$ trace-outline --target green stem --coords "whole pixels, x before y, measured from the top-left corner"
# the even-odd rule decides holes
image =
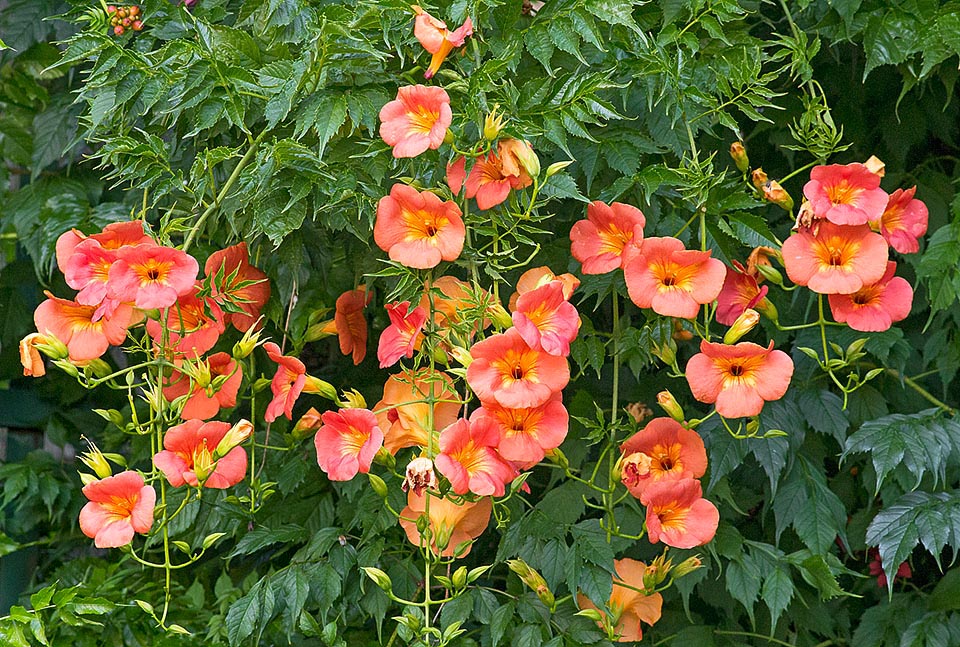
[[[884,368],[885,372],[901,380],[915,391],[922,397],[939,408],[952,415],[956,415],[956,410],[935,397],[913,379],[901,374],[893,368]]]

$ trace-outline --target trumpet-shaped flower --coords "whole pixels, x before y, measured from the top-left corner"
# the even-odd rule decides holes
[[[842,226],[827,222],[820,222],[816,236],[808,229],[802,229],[789,237],[782,245],[782,255],[785,268],[791,281],[820,294],[852,294],[865,286],[879,281],[885,272],[888,255],[887,244],[879,234],[873,233],[867,225],[853,226]]]
[[[512,317],[513,324],[525,342],[533,349],[540,349],[551,355],[566,357],[570,351],[570,344],[576,337],[579,331],[580,321],[576,308],[564,298],[564,284],[558,280],[546,284],[520,296]]]
[[[476,199],[479,210],[487,210],[505,201],[511,189],[519,190],[532,184],[532,179],[516,152],[515,145],[509,142],[519,142],[519,140],[499,140],[497,151],[491,151],[485,156],[477,158],[466,180],[466,197]]]
[[[731,326],[744,311],[755,307],[766,298],[768,290],[767,286],[759,286],[756,277],[746,272],[739,262],[733,260],[734,268],[727,267],[723,286],[717,298],[716,320],[724,326]]]
[[[365,359],[368,334],[368,326],[363,310],[373,296],[362,286],[357,289],[345,292],[338,297],[335,306],[335,316],[334,320],[341,353],[352,356],[353,364],[358,365]]]
[[[164,397],[169,401],[189,394],[181,413],[181,418],[185,420],[195,419],[206,420],[215,416],[223,408],[230,408],[236,405],[236,399],[243,378],[242,365],[238,363],[227,353],[221,351],[206,358],[204,370],[209,371],[209,382],[204,384],[180,371],[174,371],[168,381],[168,385],[163,388]]]
[[[215,278],[214,295],[219,302],[228,302],[234,307],[224,315],[224,323],[233,326],[242,332],[247,332],[260,316],[260,312],[268,301],[271,293],[270,285],[266,274],[249,263],[249,255],[246,242],[241,243],[215,252],[209,256],[204,266],[205,276]]]
[[[197,357],[205,353],[214,346],[225,329],[222,310],[212,298],[198,297],[198,286],[187,293],[181,295],[165,314],[166,332],[169,345],[176,352],[191,358]],[[164,329],[159,320],[149,319],[145,328],[158,346],[161,342],[164,334]]]
[[[735,418],[759,415],[765,401],[773,401],[782,398],[789,385],[794,369],[793,362],[787,354],[779,350],[773,350],[773,340],[766,348],[750,342],[740,342],[734,346],[701,341],[700,352],[691,358],[686,367],[686,377],[693,395],[699,402],[716,403],[716,410],[722,417]]]
[[[459,207],[452,201],[443,202],[434,194],[428,191],[420,192],[412,187],[402,184],[394,184],[389,196],[382,197],[378,204],[374,233],[375,243],[389,255],[391,259],[411,268],[426,269],[434,267],[444,260],[451,261],[459,257],[465,240],[465,228]]]
[[[132,221],[112,223],[106,226],[100,233],[87,236],[75,229],[70,230],[61,235],[56,242],[56,254],[58,267],[62,273],[66,274],[69,261],[77,246],[85,240],[90,239],[95,240],[104,250],[115,251],[121,247],[142,244],[155,244],[152,238],[145,233],[142,221],[136,220]]]
[[[380,368],[385,368],[394,364],[402,357],[411,358],[427,316],[427,311],[421,307],[417,307],[410,311],[410,302],[404,302],[385,305],[391,324],[381,334],[378,347],[378,358],[380,362]]]
[[[295,357],[283,355],[278,345],[273,342],[267,342],[263,346],[270,359],[278,364],[277,370],[272,380],[271,385],[273,400],[268,404],[265,414],[265,420],[270,423],[277,419],[280,415],[284,415],[288,420],[292,420],[292,410],[306,383],[306,369],[302,361]]]
[[[399,87],[396,99],[384,105],[379,114],[381,122],[380,135],[387,144],[393,147],[393,157],[398,158],[408,158],[415,157],[429,149],[438,149],[443,142],[452,120],[449,95],[442,88],[417,85]]]
[[[384,431],[384,446],[392,455],[404,447],[426,447],[429,443],[429,435],[454,423],[457,419],[461,404],[460,397],[453,388],[452,380],[444,373],[424,368],[414,372],[407,372],[390,376],[384,385],[383,398],[374,407],[380,428]],[[430,428],[431,410],[429,402],[431,395],[434,400],[432,418],[433,424]]]
[[[489,419],[481,418],[471,421],[461,419],[444,429],[440,434],[439,445],[440,451],[435,460],[436,468],[450,480],[453,491],[457,494],[473,493],[480,496],[502,496],[505,492],[505,483],[510,481],[516,476],[516,470],[502,459],[495,449],[499,442],[500,437],[497,426]]]
[[[570,232],[572,256],[582,263],[582,269],[584,274],[603,274],[614,270],[623,266],[630,257],[626,252],[628,247],[632,246],[638,249],[643,241],[643,229],[646,222],[643,213],[635,207],[623,203],[615,202],[609,206],[600,201],[594,201],[587,207],[587,219],[576,222]]]
[[[610,620],[615,628],[618,642],[629,642],[640,641],[643,635],[641,622],[652,626],[660,619],[662,612],[662,594],[647,590],[644,584],[644,580],[648,567],[642,562],[628,558],[614,560],[615,574],[611,595],[607,603],[607,608],[612,616]],[[580,609],[594,609],[606,618],[607,612],[601,609],[582,593],[578,593],[577,598]]]
[[[923,202],[915,198],[916,186],[906,190],[898,189],[891,194],[886,207],[879,221],[879,231],[886,241],[897,251],[904,254],[917,252],[919,248],[918,239],[926,233],[928,222],[928,209]]]
[[[724,264],[706,252],[685,249],[682,241],[670,237],[645,239],[638,253],[628,260],[624,268],[624,273],[631,300],[641,308],[652,308],[657,314],[681,318],[696,318],[701,304],[712,302],[721,291],[726,271]]]
[[[107,297],[107,284],[109,271],[116,259],[116,251],[103,248],[99,242],[92,238],[87,238],[77,245],[70,256],[64,273],[66,282],[70,287],[79,291],[74,300],[83,305],[98,305]]]
[[[707,465],[707,457],[704,444],[700,436],[694,431],[684,427],[670,417],[660,417],[652,420],[641,430],[632,436],[621,445],[621,452],[625,456],[640,452],[650,458],[647,473],[628,480],[625,470],[623,482],[635,497],[640,498],[648,486],[661,480],[677,480],[685,478],[699,478],[705,473]]]
[[[909,283],[903,278],[894,276],[896,263],[889,260],[884,276],[876,283],[865,286],[853,294],[845,295],[828,295],[829,303],[834,319],[841,323],[845,323],[855,330],[865,332],[879,332],[889,329],[893,323],[905,319],[909,314],[912,306],[913,290]]]
[[[816,218],[825,219],[837,225],[862,225],[879,218],[887,205],[888,197],[885,191],[879,187],[881,178],[860,162],[844,165],[817,166],[813,168],[810,175],[811,179],[804,185],[803,192],[808,200]]]
[[[117,260],[109,270],[107,292],[108,296],[122,302],[134,302],[137,307],[143,309],[165,308],[173,305],[179,296],[188,293],[193,289],[199,270],[198,261],[182,251],[149,243],[122,247],[117,250]]]
[[[89,501],[81,510],[79,518],[80,527],[85,536],[94,539],[95,546],[99,548],[115,548],[127,545],[132,541],[135,533],[147,533],[152,526],[156,494],[152,487],[146,485],[142,476],[134,471],[124,471],[122,473],[92,482],[83,487],[83,493]]]
[[[546,402],[537,406],[525,408],[506,408],[494,402],[485,403],[471,414],[471,422],[477,424],[493,422],[499,434],[498,451],[504,459],[522,465],[535,464],[544,458],[545,452],[559,447],[566,437],[569,427],[569,416],[558,391]]]
[[[691,478],[678,480],[662,480],[655,482],[646,488],[640,502],[647,507],[646,524],[648,535],[651,543],[662,542],[676,548],[692,548],[706,544],[714,538],[719,522],[719,513],[714,504],[702,497],[702,489],[699,481]]]
[[[317,430],[314,441],[319,466],[331,480],[342,481],[350,480],[358,473],[368,473],[374,457],[383,444],[384,437],[375,416],[370,410],[358,408],[345,408],[336,412],[328,411],[321,414],[322,426]]]
[[[433,78],[445,59],[453,49],[463,46],[467,37],[473,34],[472,20],[468,16],[464,23],[453,31],[448,30],[445,22],[435,18],[418,6],[413,4],[412,8],[416,14],[414,30],[414,35],[427,52],[433,55],[429,66],[424,75],[426,79]]]
[[[419,495],[411,489],[408,493],[408,505],[400,512],[399,521],[410,542],[416,546],[427,545],[427,539],[418,529],[418,520],[427,514],[429,533],[429,546],[434,553],[444,557],[453,557],[458,546],[475,539],[483,533],[487,527],[492,509],[491,499],[487,496],[475,502],[466,502],[456,503],[445,498],[433,496],[428,490]],[[470,553],[471,547],[468,543],[457,556],[462,557]],[[426,502],[428,495],[430,498],[428,513]]]
[[[67,346],[70,361],[84,361],[100,358],[111,345],[120,345],[126,338],[127,330],[133,319],[133,308],[127,304],[121,304],[108,316],[96,317],[96,307],[82,305],[72,301],[55,297],[47,291],[48,299],[39,305],[34,314],[34,320],[38,331],[43,334],[48,334],[58,339]]]
[[[237,484],[244,478],[247,467],[247,456],[243,447],[235,446],[218,459],[215,455],[219,445],[231,428],[230,423],[217,421],[205,422],[193,419],[172,427],[164,434],[163,449],[153,456],[153,463],[164,475],[174,488],[187,484],[196,487],[206,487],[216,489],[224,489]]]
[[[474,345],[470,352],[474,360],[469,366],[466,377],[468,384],[482,402],[494,401],[504,407],[518,408],[535,407],[545,403],[556,393],[561,391],[567,385],[570,376],[568,361],[563,357],[552,355],[530,348],[516,328],[511,328],[504,333],[494,335]]]

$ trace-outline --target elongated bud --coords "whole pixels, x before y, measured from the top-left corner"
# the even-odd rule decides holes
[[[335,319],[330,319],[309,326],[306,331],[304,338],[305,342],[313,342],[337,334]]]
[[[486,117],[484,122],[483,133],[485,139],[492,142],[497,139],[504,126],[503,116],[497,114],[499,107],[498,103]]]
[[[660,407],[672,418],[678,422],[684,422],[685,416],[682,408],[669,390],[664,390],[657,394],[657,400]]]
[[[76,366],[72,364],[69,360],[65,359],[60,359],[58,360],[54,360],[54,364],[66,373],[72,377],[79,377],[79,371]]]
[[[725,335],[723,339],[724,344],[734,344],[753,329],[759,322],[760,318],[759,313],[755,310],[748,308],[736,319]]]
[[[555,464],[565,469],[569,467],[569,461],[563,452],[558,447],[545,451],[545,457]]]
[[[436,545],[439,553],[443,553],[449,545],[453,530],[453,528],[445,524],[440,523],[437,529],[434,539]],[[457,552],[455,551],[455,557]]]
[[[540,573],[520,559],[507,560],[508,567],[520,578],[523,583],[536,593],[539,599],[552,611],[555,606],[555,596],[550,590],[545,580]]]
[[[82,368],[85,375],[101,378],[111,374],[112,370],[109,364],[101,359],[98,358],[76,363],[79,368]]]
[[[79,459],[85,466],[93,471],[100,480],[112,476],[112,470],[105,456],[94,443],[88,441],[88,450],[79,455]]]
[[[81,472],[79,476],[84,487],[85,486],[98,481],[99,479],[95,476],[89,473]]]
[[[781,187],[777,181],[771,179],[762,188],[764,199],[780,207],[789,212],[793,210],[794,204],[792,197]]]
[[[322,426],[321,414],[315,408],[311,407],[297,422],[291,432],[291,434],[295,440],[299,441],[311,435]]]
[[[676,566],[671,572],[671,574],[674,579],[678,579],[697,570],[703,566],[702,559],[698,556],[693,556],[688,558]]]
[[[755,436],[759,431],[760,425],[758,416],[750,419],[747,423],[746,427],[746,431],[749,436]]]
[[[452,129],[448,129],[445,134],[443,140],[445,144],[452,145],[455,141],[455,135]]]
[[[465,368],[469,368],[469,367],[473,361],[473,357],[468,350],[458,346],[453,346],[450,350],[450,355]]]
[[[567,161],[562,161],[551,164],[547,167],[545,175],[548,178],[552,176],[561,171],[570,165],[574,163],[574,160],[565,160]]]
[[[252,423],[246,419],[242,419],[232,427],[228,431],[218,444],[214,454],[214,459],[218,460],[223,457],[233,449],[247,440],[252,434],[254,430]]]
[[[361,570],[379,587],[383,590],[388,593],[392,591],[392,582],[390,577],[385,572],[380,569],[372,567],[361,567]]]
[[[779,270],[769,265],[757,265],[756,270],[758,274],[775,285],[782,286],[783,284],[783,277]]]
[[[758,190],[762,191],[764,186],[768,181],[769,178],[762,168],[757,168],[752,172],[751,177],[751,181],[754,187]]]
[[[738,141],[731,144],[730,149],[730,155],[739,171],[743,173],[747,172],[749,168],[749,159],[742,142]]]
[[[774,304],[768,298],[763,298],[754,306],[756,310],[769,319],[774,322],[778,322],[778,311]]]
[[[510,148],[517,158],[520,164],[532,179],[539,176],[541,168],[540,162],[530,143],[525,140],[518,140],[519,144]]]
[[[240,360],[244,359],[250,355],[260,343],[260,330],[254,330],[258,327],[255,325],[246,331],[242,338],[235,344],[232,350],[232,355],[235,360]]]
[[[504,329],[510,328],[513,324],[512,317],[510,313],[499,303],[491,303],[487,309],[487,314],[499,328]]]
[[[36,335],[33,342],[34,347],[51,359],[65,359],[69,357],[69,351],[64,343],[52,334],[41,335],[36,333],[27,336],[31,338]]]
[[[381,447],[375,455],[373,460],[376,464],[381,465],[390,470],[394,469],[396,465],[396,459],[394,455],[389,452],[385,447]]]
[[[388,496],[389,492],[386,484],[382,478],[372,473],[368,473],[368,477],[371,487],[377,495],[384,499]]]
[[[307,375],[303,391],[304,393],[315,394],[332,401],[337,401],[338,397],[336,388],[331,384],[325,381],[315,377]]]
[[[461,566],[452,574],[451,581],[455,589],[461,589],[465,587],[467,583],[468,570],[465,566]]]
[[[592,609],[583,609],[574,614],[575,615],[585,617],[598,623],[603,623],[604,618],[598,610]]]
[[[368,407],[363,396],[356,389],[350,389],[342,391],[341,398],[337,402],[340,407],[347,408],[357,408],[364,409]]]

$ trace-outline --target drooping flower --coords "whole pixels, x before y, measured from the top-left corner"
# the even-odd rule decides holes
[[[563,286],[563,298],[568,301],[576,289],[580,284],[580,280],[572,274],[566,273],[559,275],[554,274],[550,268],[545,266],[528,269],[517,279],[516,290],[510,297],[509,306],[511,312],[515,311],[517,302],[520,296],[553,281],[560,281]]]
[[[482,402],[493,401],[505,407],[518,408],[535,407],[545,403],[556,393],[561,391],[567,385],[570,375],[568,361],[563,357],[552,355],[530,348],[516,328],[512,328],[503,333],[494,335],[474,345],[471,350],[473,361],[467,370],[466,378],[470,387]]]
[[[364,308],[370,301],[372,297],[364,285],[356,289],[345,292],[338,297],[335,306],[335,316],[334,320],[341,352],[345,355],[352,355],[353,365],[358,365],[365,359],[368,335],[368,328],[366,319],[363,313]]]
[[[475,198],[479,210],[487,210],[505,201],[511,189],[519,190],[532,184],[532,179],[508,142],[517,140],[499,140],[497,151],[490,151],[487,155],[477,158],[466,180],[466,198]]]
[[[404,447],[426,447],[429,443],[429,434],[453,424],[457,419],[461,405],[461,398],[454,389],[451,378],[444,373],[424,368],[418,370],[390,376],[384,385],[383,398],[374,407],[379,425],[384,434],[384,446],[392,455]],[[430,430],[430,406],[428,402],[432,391],[433,405],[433,426]]]
[[[358,473],[368,473],[374,457],[383,444],[384,437],[375,416],[370,410],[357,408],[347,408],[336,411],[328,411],[321,414],[322,426],[317,430],[314,441],[319,466],[331,480],[342,481],[350,480]]]
[[[421,307],[417,307],[410,311],[410,302],[388,304],[385,306],[391,323],[381,334],[378,347],[378,358],[380,362],[380,368],[385,368],[394,364],[402,357],[411,358],[427,316],[427,311]]]
[[[627,261],[624,272],[630,298],[640,308],[652,308],[656,313],[666,316],[691,319],[697,316],[701,304],[709,303],[716,299],[721,290],[726,272],[724,263],[711,257],[710,251],[686,250],[680,240],[669,237],[645,239],[638,254]]]
[[[760,302],[765,300],[768,290],[767,286],[760,287],[756,277],[747,273],[739,262],[733,261],[734,268],[727,267],[723,286],[717,298],[716,320],[723,325],[730,327],[745,310],[757,307]]]
[[[836,321],[847,324],[854,330],[865,332],[879,332],[889,329],[893,323],[905,319],[909,314],[912,306],[913,290],[909,283],[903,278],[894,276],[896,263],[888,260],[886,274],[876,283],[865,286],[853,294],[845,295],[829,295],[828,299],[833,316]]]
[[[84,361],[100,358],[111,345],[121,345],[126,338],[127,330],[133,319],[133,308],[126,304],[121,304],[108,316],[96,318],[96,307],[81,305],[73,301],[58,298],[46,291],[47,300],[39,305],[34,314],[34,319],[38,332],[51,335],[65,344],[71,361]]]
[[[19,342],[19,355],[24,377],[41,377],[45,375],[45,364],[36,345],[45,343],[47,339],[45,336],[38,333],[30,333]]]
[[[639,453],[645,455],[649,460],[646,473],[628,480],[625,469],[623,482],[635,497],[640,498],[644,491],[650,484],[662,480],[676,480],[684,478],[699,478],[705,473],[707,465],[707,457],[704,444],[699,434],[668,417],[660,417],[652,420],[642,429],[625,441],[620,448],[624,456]]]
[[[702,497],[702,489],[699,481],[692,478],[677,480],[662,480],[654,482],[645,489],[640,502],[647,507],[646,516],[646,527],[651,544],[661,542],[676,548],[692,548],[706,544],[713,539],[719,523],[719,513],[715,505]]]
[[[816,217],[827,220],[838,225],[862,225],[879,218],[887,205],[888,195],[880,187],[880,176],[872,172],[862,163],[852,163],[845,165],[831,165],[814,167],[810,173],[811,180],[805,184],[803,191]]]
[[[236,405],[236,399],[243,378],[242,365],[238,363],[227,353],[220,352],[210,356],[188,372],[174,371],[163,389],[164,396],[169,402],[189,394],[181,413],[181,418],[185,420],[194,419],[206,420],[215,416],[223,408],[230,408]]]
[[[759,414],[765,401],[774,401],[783,397],[789,385],[794,369],[793,361],[785,352],[773,349],[773,340],[766,348],[750,342],[741,342],[733,346],[702,341],[700,347],[701,352],[693,356],[688,362],[686,368],[686,377],[694,397],[700,402],[715,403],[717,412],[726,419],[753,416]]]
[[[249,263],[249,255],[246,243],[242,242],[215,252],[209,256],[204,266],[205,276],[220,280],[215,283],[213,296],[221,303],[228,302],[232,307],[224,315],[224,323],[233,326],[241,332],[247,332],[260,316],[260,312],[269,300],[272,291],[266,274]]]
[[[570,351],[570,344],[577,336],[580,325],[580,319],[575,307],[564,298],[564,284],[558,279],[519,296],[512,318],[513,323],[523,340],[533,349],[539,349],[550,355],[566,357]]]
[[[544,458],[545,452],[559,447],[565,439],[569,429],[569,415],[558,392],[546,402],[538,406],[525,408],[506,408],[494,402],[486,402],[472,413],[471,422],[478,425],[486,421],[494,423],[499,434],[498,451],[504,459],[522,465],[535,464]]]
[[[662,611],[662,594],[646,590],[644,579],[648,567],[642,562],[628,558],[614,560],[616,575],[613,582],[613,588],[607,606],[611,615],[610,621],[614,625],[619,642],[641,641],[643,635],[641,622],[652,626],[660,619]],[[594,609],[606,618],[607,611],[600,608],[582,593],[578,593],[577,600],[581,609]]]
[[[270,359],[278,364],[277,370],[272,380],[271,385],[273,400],[268,404],[265,414],[265,421],[272,422],[281,415],[285,415],[288,420],[292,420],[292,410],[306,383],[306,369],[302,361],[295,357],[283,355],[278,345],[273,342],[266,342],[263,347]]]
[[[904,254],[917,252],[919,248],[918,239],[926,233],[928,222],[928,209],[923,202],[915,198],[916,186],[906,190],[898,189],[892,193],[878,223],[870,223],[874,225],[879,224],[879,231],[886,241],[897,251]]]
[[[639,249],[643,239],[643,229],[646,223],[643,213],[634,206],[616,202],[608,206],[600,201],[594,201],[587,207],[587,219],[576,222],[570,231],[571,247],[571,254],[582,263],[582,271],[586,274],[603,274],[622,267],[629,258],[625,253],[629,245]]]
[[[198,262],[191,256],[178,249],[159,246],[150,243],[123,247],[117,250],[117,260],[109,270],[107,290],[107,296],[122,302],[132,302],[140,309],[166,308],[173,305],[179,296],[192,290],[199,271]]]
[[[199,284],[190,291],[180,295],[172,306],[166,310],[165,324],[168,345],[174,352],[193,358],[203,355],[214,346],[225,329],[222,310],[213,298],[198,296]],[[157,319],[149,319],[145,327],[156,345],[161,344],[165,329]]]
[[[452,201],[443,202],[434,194],[428,191],[420,192],[412,187],[399,183],[393,185],[389,196],[382,197],[378,204],[374,233],[375,243],[389,255],[391,259],[411,268],[426,269],[434,267],[444,260],[451,261],[459,257],[465,240],[465,228],[459,207]]]
[[[497,425],[485,418],[472,421],[461,419],[441,431],[439,442],[440,453],[436,456],[435,463],[438,470],[450,481],[453,491],[457,494],[473,493],[480,496],[502,496],[505,492],[505,483],[511,481],[516,475],[514,468],[503,460],[495,449],[499,442],[500,436]]]
[[[103,249],[110,251],[115,251],[121,247],[142,244],[155,244],[152,238],[144,232],[144,223],[138,220],[125,222],[118,222],[107,225],[100,233],[87,236],[75,229],[70,230],[61,235],[56,242],[56,254],[58,267],[62,273],[66,274],[69,260],[78,245],[85,240],[91,239],[100,244]]]
[[[144,479],[138,472],[124,471],[122,473],[92,482],[83,487],[83,493],[89,501],[81,510],[79,518],[80,528],[86,536],[94,539],[95,546],[99,548],[115,548],[127,545],[131,542],[135,533],[148,533],[152,525],[156,494],[152,487],[145,485]]]
[[[393,147],[393,157],[398,158],[413,158],[429,149],[438,149],[443,142],[452,120],[449,95],[442,88],[416,85],[399,87],[396,99],[384,105],[379,114],[381,122],[380,135],[387,144]]]
[[[820,294],[851,294],[865,286],[879,281],[885,272],[888,255],[887,245],[882,236],[871,231],[867,225],[842,226],[826,221],[820,223],[816,236],[808,229],[802,229],[792,235],[783,243],[782,254],[784,265],[790,280]]]
[[[235,446],[219,458],[215,455],[219,445],[231,427],[230,423],[217,421],[204,422],[198,419],[192,419],[170,428],[164,433],[163,449],[153,456],[153,463],[164,475],[174,488],[187,484],[196,487],[223,489],[236,485],[244,478],[247,467],[247,456],[243,447]]]
[[[452,31],[448,30],[445,22],[435,18],[418,6],[413,4],[412,8],[416,14],[414,30],[414,34],[425,50],[433,55],[429,66],[424,75],[426,79],[432,78],[436,73],[449,53],[455,48],[463,46],[466,38],[473,34],[472,22],[469,15],[461,26]]]
[[[453,557],[457,547],[480,536],[487,527],[492,509],[491,499],[487,496],[473,503],[469,502],[456,503],[444,498],[432,495],[428,490],[418,496],[412,489],[408,494],[408,505],[400,512],[399,521],[410,542],[416,546],[426,545],[425,541],[417,527],[417,520],[426,513],[426,497],[431,497],[429,505],[428,524],[430,539],[429,546],[434,553],[444,557]],[[457,556],[462,557],[470,553],[471,547],[469,543]]]

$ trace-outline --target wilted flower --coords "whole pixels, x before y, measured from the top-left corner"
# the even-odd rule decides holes
[[[428,457],[422,456],[412,460],[407,466],[405,473],[405,478],[402,485],[402,491],[412,491],[417,497],[422,496],[424,490],[436,490],[438,485],[433,463]]]

